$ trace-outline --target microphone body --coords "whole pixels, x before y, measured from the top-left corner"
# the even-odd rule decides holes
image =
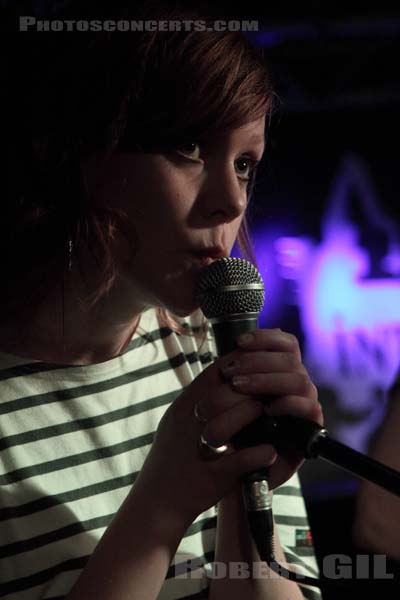
[[[250,530],[257,547],[261,556],[270,560],[274,560],[273,540],[273,525],[272,498],[268,482],[268,468],[266,467],[242,477],[242,492]],[[211,319],[218,356],[222,356],[233,351],[238,347],[236,341],[239,335],[257,329],[258,319],[252,314],[244,313],[230,317],[225,315],[224,320]],[[236,449],[253,446],[258,442],[265,443],[265,430],[262,423],[258,419],[237,433],[230,441]]]
[[[237,349],[237,339],[241,334],[253,331],[258,328],[258,317],[264,302],[264,286],[260,275],[253,265],[241,259],[230,258],[217,261],[203,270],[203,275],[198,285],[197,293],[203,312],[209,319],[212,325],[218,356],[223,356]],[[274,561],[272,499],[268,482],[268,469],[267,467],[242,477],[243,484],[242,488],[245,507],[251,533],[261,556],[267,556]],[[258,425],[253,423],[236,434],[230,441],[237,450],[254,445],[256,436],[253,428],[261,427],[259,434],[264,427],[258,421]]]
[[[243,313],[238,315],[224,315],[223,320],[215,318],[211,319],[218,356],[223,356],[233,351],[238,348],[237,339],[240,335],[257,329],[258,321],[257,317],[250,313]],[[250,424],[254,427],[248,426],[243,429],[234,436],[231,441],[234,447],[238,449],[251,446],[256,444],[255,440],[260,438],[255,432],[256,425]],[[263,434],[264,439],[257,443],[265,443],[265,431],[264,429]],[[257,426],[261,426],[260,421]]]

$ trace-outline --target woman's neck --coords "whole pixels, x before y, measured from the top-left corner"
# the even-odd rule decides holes
[[[4,326],[0,325],[0,351],[34,361],[72,365],[86,365],[104,362],[122,354],[129,343],[139,324],[140,320],[140,314],[134,321],[123,328],[112,338],[103,342],[99,341],[95,344],[80,342],[72,343],[68,341],[68,334],[59,333],[58,340],[42,333],[37,334],[33,331],[18,336],[11,322]]]
[[[104,362],[120,355],[129,343],[139,324],[141,314],[147,307],[132,301],[135,296],[132,289],[124,289],[124,283],[119,281],[119,285],[93,308],[85,309],[76,293],[62,288],[53,293],[38,307],[30,321],[23,326],[20,319],[16,318],[0,325],[0,351],[33,360],[62,364],[85,365]]]

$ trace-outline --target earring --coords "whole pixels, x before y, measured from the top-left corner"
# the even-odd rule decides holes
[[[71,272],[72,270],[72,264],[73,248],[73,244],[72,239],[71,237],[68,241],[68,271]]]
[[[62,344],[64,352],[66,351],[65,321],[65,300],[66,272],[64,268],[62,279],[61,304],[61,312],[62,330],[61,334],[62,338]],[[67,260],[68,270],[69,274],[72,270],[73,252],[73,243],[72,238],[69,238],[67,242]]]

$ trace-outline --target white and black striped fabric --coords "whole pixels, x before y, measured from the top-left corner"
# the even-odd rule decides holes
[[[170,404],[217,355],[211,330],[199,352],[200,339],[174,332],[160,323],[155,308],[142,313],[140,325],[122,355],[106,362],[83,366],[65,366],[33,361],[0,352],[0,597],[6,600],[60,600],[67,595],[107,527],[134,483],[149,450],[160,419]],[[168,572],[159,599],[165,600],[206,598],[214,556],[217,510],[213,507],[198,517],[186,531]],[[308,520],[297,476],[274,491],[274,515],[288,562],[300,565],[305,574],[318,575],[312,544],[302,543],[308,530]],[[189,317],[176,319],[195,331],[200,325],[203,314],[198,310]],[[317,591],[304,588],[305,598],[321,598]]]

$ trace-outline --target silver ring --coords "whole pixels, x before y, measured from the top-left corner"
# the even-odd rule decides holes
[[[194,408],[193,413],[196,420],[201,423],[207,423],[208,421],[206,418],[201,415],[198,411],[198,404],[197,402],[194,406]]]
[[[204,438],[201,433],[199,441],[199,449],[201,457],[206,460],[216,458],[221,455],[225,453],[228,449],[228,445],[223,445],[216,447],[209,444]]]

